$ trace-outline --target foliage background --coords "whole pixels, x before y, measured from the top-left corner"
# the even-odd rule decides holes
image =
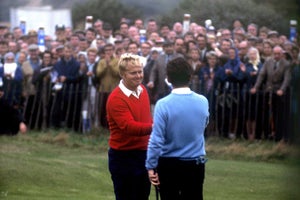
[[[231,28],[234,19],[241,19],[245,26],[252,21],[260,26],[265,26],[278,31],[283,34],[289,34],[289,23],[290,19],[294,19],[298,20],[298,31],[300,20],[300,0],[287,0],[283,1],[279,0],[216,0],[144,0],[142,1],[134,0],[50,0],[0,0],[0,21],[9,21],[9,7],[52,5],[54,9],[64,8],[68,8],[72,9],[72,14],[73,24],[75,28],[82,28],[84,21],[86,15],[91,15],[96,19],[100,19],[111,23],[115,29],[118,27],[121,18],[124,17],[133,20],[138,17],[146,21],[150,18],[154,18],[164,23],[172,24],[176,21],[182,21],[184,13],[190,13],[193,21],[203,25],[206,19],[212,19],[214,25],[217,29],[223,27]]]
[[[185,0],[180,3],[178,7],[173,10],[170,15],[163,15],[161,18],[161,22],[182,21],[183,13],[190,13],[192,17],[192,21],[194,21],[199,24],[204,24],[205,19],[211,19],[216,29],[225,27],[232,29],[232,24],[235,19],[241,20],[245,28],[250,23],[256,23],[259,27],[263,26],[267,26],[267,27],[285,34],[288,34],[289,28],[289,20],[294,16],[286,14],[284,7],[278,10],[274,0],[274,4],[269,1],[261,1],[233,0],[228,1],[218,0]],[[288,8],[292,11],[294,8]]]
[[[146,21],[150,18],[158,19],[157,21],[170,26],[176,21],[182,21],[184,13],[188,13],[192,16],[191,21],[203,25],[206,19],[211,19],[216,29],[225,27],[232,28],[232,22],[236,19],[240,19],[245,26],[250,23],[255,23],[261,26],[266,26],[271,29],[279,31],[280,33],[288,35],[289,31],[289,23],[290,19],[299,19],[300,8],[298,0],[289,0],[284,2],[277,0],[268,0],[264,1],[252,0],[197,0],[175,0],[171,1],[165,0],[146,0],[142,1],[130,0],[103,0],[105,1],[90,0],[88,4],[77,4],[73,5],[73,20],[75,25],[77,21],[82,21],[85,15],[91,14],[97,18],[102,19],[111,23],[116,29],[121,18],[124,17],[133,20],[138,17],[142,18]],[[119,4],[120,1],[124,6],[111,6],[109,9],[108,5],[113,4]],[[80,8],[80,12],[78,12],[79,6]]]

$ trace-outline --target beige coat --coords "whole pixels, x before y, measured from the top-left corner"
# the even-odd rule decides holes
[[[256,89],[260,89],[259,88],[266,79],[266,85],[264,89],[267,92],[275,92],[280,89],[280,90],[284,91],[289,87],[291,79],[291,67],[288,61],[282,59],[279,61],[278,68],[274,71],[275,60],[271,58],[266,61],[263,66],[258,76],[255,86]]]
[[[33,69],[31,65],[29,59],[22,64],[23,82],[23,95],[26,97],[30,95],[35,95],[36,91],[35,87],[32,83],[32,79],[34,70]],[[41,65],[41,60],[40,63]]]
[[[118,61],[120,61],[116,58],[113,58],[107,65],[107,63],[105,59],[100,60],[97,66],[96,73],[97,78],[100,80],[99,87],[99,92],[110,92],[119,84],[120,78],[118,65]]]

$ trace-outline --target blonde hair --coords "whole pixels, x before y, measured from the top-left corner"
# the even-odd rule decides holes
[[[120,73],[122,74],[122,72],[126,71],[127,67],[127,66],[131,65],[138,66],[142,66],[141,62],[140,61],[140,56],[130,53],[125,53],[121,55],[118,63]]]
[[[97,54],[98,52],[97,48],[91,47],[86,50],[87,54],[90,52],[95,53]]]
[[[256,55],[256,59],[254,60],[249,60],[249,63],[251,63],[256,71],[258,68],[257,69],[259,62],[260,64],[260,57],[258,49],[254,47],[250,47],[247,54],[248,54],[248,58],[251,51],[255,52]]]

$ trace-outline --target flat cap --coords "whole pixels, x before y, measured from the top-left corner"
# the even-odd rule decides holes
[[[65,30],[65,26],[62,24],[57,24],[55,27],[56,32],[58,30]]]
[[[3,29],[8,28],[8,26],[6,24],[2,23],[0,23],[0,28]]]
[[[56,50],[59,50],[64,49],[64,45],[58,45],[56,48]]]
[[[37,36],[37,31],[33,30],[29,30],[27,35],[30,36]]]
[[[38,50],[39,48],[37,44],[30,44],[28,47],[29,52],[31,50]]]
[[[102,29],[105,30],[112,30],[112,28],[111,24],[107,23],[104,23]]]
[[[268,37],[274,36],[278,36],[279,35],[277,31],[272,31],[274,30],[268,32]]]
[[[165,40],[164,42],[163,40],[163,47],[167,46],[171,46],[175,44],[169,40]],[[157,41],[156,42],[157,44]]]

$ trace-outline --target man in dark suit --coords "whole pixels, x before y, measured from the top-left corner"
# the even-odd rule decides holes
[[[15,106],[10,104],[4,97],[4,89],[1,84],[0,87],[0,123],[0,135],[15,135],[19,133],[17,132],[22,132],[20,133],[25,134],[27,130],[27,127],[22,116],[20,112]]]
[[[74,128],[75,132],[79,130],[79,127],[81,103],[80,101],[81,99],[78,95],[78,86],[80,86],[79,79],[79,74],[80,64],[73,55],[73,48],[69,45],[65,45],[63,51],[63,56],[60,61],[59,61],[54,65],[54,69],[57,73],[57,78],[56,83],[54,87],[55,93],[52,117],[52,122],[54,127],[57,128],[67,125],[68,128]]]
[[[267,103],[271,100],[271,107],[272,119],[271,123],[274,123],[274,128],[275,134],[271,134],[271,137],[278,141],[282,140],[286,141],[290,138],[288,136],[289,134],[288,123],[287,123],[289,115],[289,87],[291,79],[291,67],[289,62],[283,58],[283,49],[279,46],[275,46],[273,49],[273,57],[267,60],[264,64],[259,74],[256,82],[254,86],[250,91],[252,93],[256,93],[265,80],[264,92],[271,94],[266,96],[270,98],[265,101]],[[269,109],[268,105],[264,110],[265,114],[265,119],[269,119]],[[267,131],[269,130],[265,129],[265,136]]]
[[[166,66],[169,61],[175,58],[179,57],[183,57],[183,55],[175,52],[173,43],[169,41],[166,41],[163,45],[163,47],[164,53],[161,54],[156,61],[150,73],[149,81],[147,84],[148,88],[153,90],[156,91],[155,97],[156,95],[155,101],[165,96],[171,91],[170,86],[167,82],[166,70]]]
[[[210,52],[210,50],[207,45],[208,45],[207,43],[207,39],[205,35],[201,34],[199,34],[196,38],[196,39],[198,46],[199,49],[201,53],[200,54],[200,61],[203,63],[207,64],[207,61],[206,54],[209,50]]]

